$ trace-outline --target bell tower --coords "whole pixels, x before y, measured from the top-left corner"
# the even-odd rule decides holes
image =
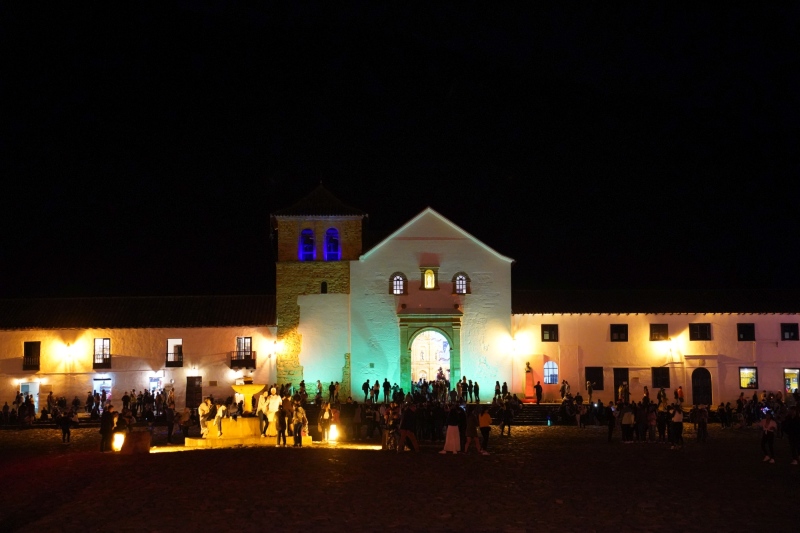
[[[299,296],[317,294],[350,294],[350,261],[357,260],[362,252],[362,223],[366,213],[344,204],[320,184],[307,196],[289,207],[277,211],[271,215],[272,229],[277,232],[276,295],[277,334],[283,348],[276,361],[278,382],[298,385],[304,378],[300,357],[302,346],[302,336],[298,331],[300,320]],[[349,387],[349,383],[341,383],[342,387]]]

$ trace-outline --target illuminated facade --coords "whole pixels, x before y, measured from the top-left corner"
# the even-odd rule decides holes
[[[432,209],[427,208],[369,250],[362,250],[362,224],[365,214],[340,202],[321,186],[295,204],[272,214],[272,226],[277,235],[276,296],[90,299],[33,301],[0,301],[0,395],[10,400],[18,390],[84,399],[88,390],[110,389],[115,400],[126,390],[174,388],[178,406],[193,405],[201,393],[227,397],[234,379],[251,374],[257,383],[317,383],[339,382],[341,398],[361,389],[361,383],[388,380],[407,390],[411,382],[443,375],[452,382],[463,377],[481,384],[484,399],[491,398],[495,381],[507,382],[512,393],[524,393],[527,362],[534,380],[543,383],[545,399],[557,399],[561,381],[568,380],[573,393],[585,390],[586,381],[594,382],[594,397],[610,401],[623,381],[637,400],[648,386],[652,398],[661,386],[670,394],[681,385],[688,402],[717,404],[757,390],[784,391],[797,388],[800,375],[800,337],[794,299],[769,307],[756,297],[743,303],[684,298],[668,301],[661,294],[647,295],[639,302],[621,302],[616,293],[594,294],[579,302],[564,294],[511,293],[511,259],[498,253]]]

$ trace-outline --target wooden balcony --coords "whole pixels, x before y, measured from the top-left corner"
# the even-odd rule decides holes
[[[111,354],[95,354],[93,361],[93,369],[112,369],[111,362]]]
[[[165,366],[168,368],[176,368],[183,367],[183,355],[181,351],[176,353],[167,353],[165,360]]]
[[[40,358],[37,354],[37,356],[23,356],[23,366],[22,371],[40,371]]]
[[[232,351],[230,354],[230,369],[256,369],[256,351]]]

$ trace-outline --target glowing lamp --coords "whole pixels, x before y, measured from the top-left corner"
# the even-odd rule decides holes
[[[121,432],[115,432],[113,438],[112,447],[113,451],[118,452],[120,451],[124,443],[125,437],[125,433]]]

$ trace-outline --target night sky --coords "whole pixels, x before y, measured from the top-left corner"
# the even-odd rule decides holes
[[[638,3],[631,5],[470,2],[260,2],[237,8],[227,2],[194,0],[171,6],[134,5],[82,11],[74,6],[0,5],[0,174],[3,178],[0,297],[273,293],[275,250],[270,241],[269,214],[307,195],[320,181],[344,202],[368,212],[366,248],[429,205],[515,262],[514,288],[795,288],[798,271],[800,104],[800,8],[794,3],[729,8]]]

